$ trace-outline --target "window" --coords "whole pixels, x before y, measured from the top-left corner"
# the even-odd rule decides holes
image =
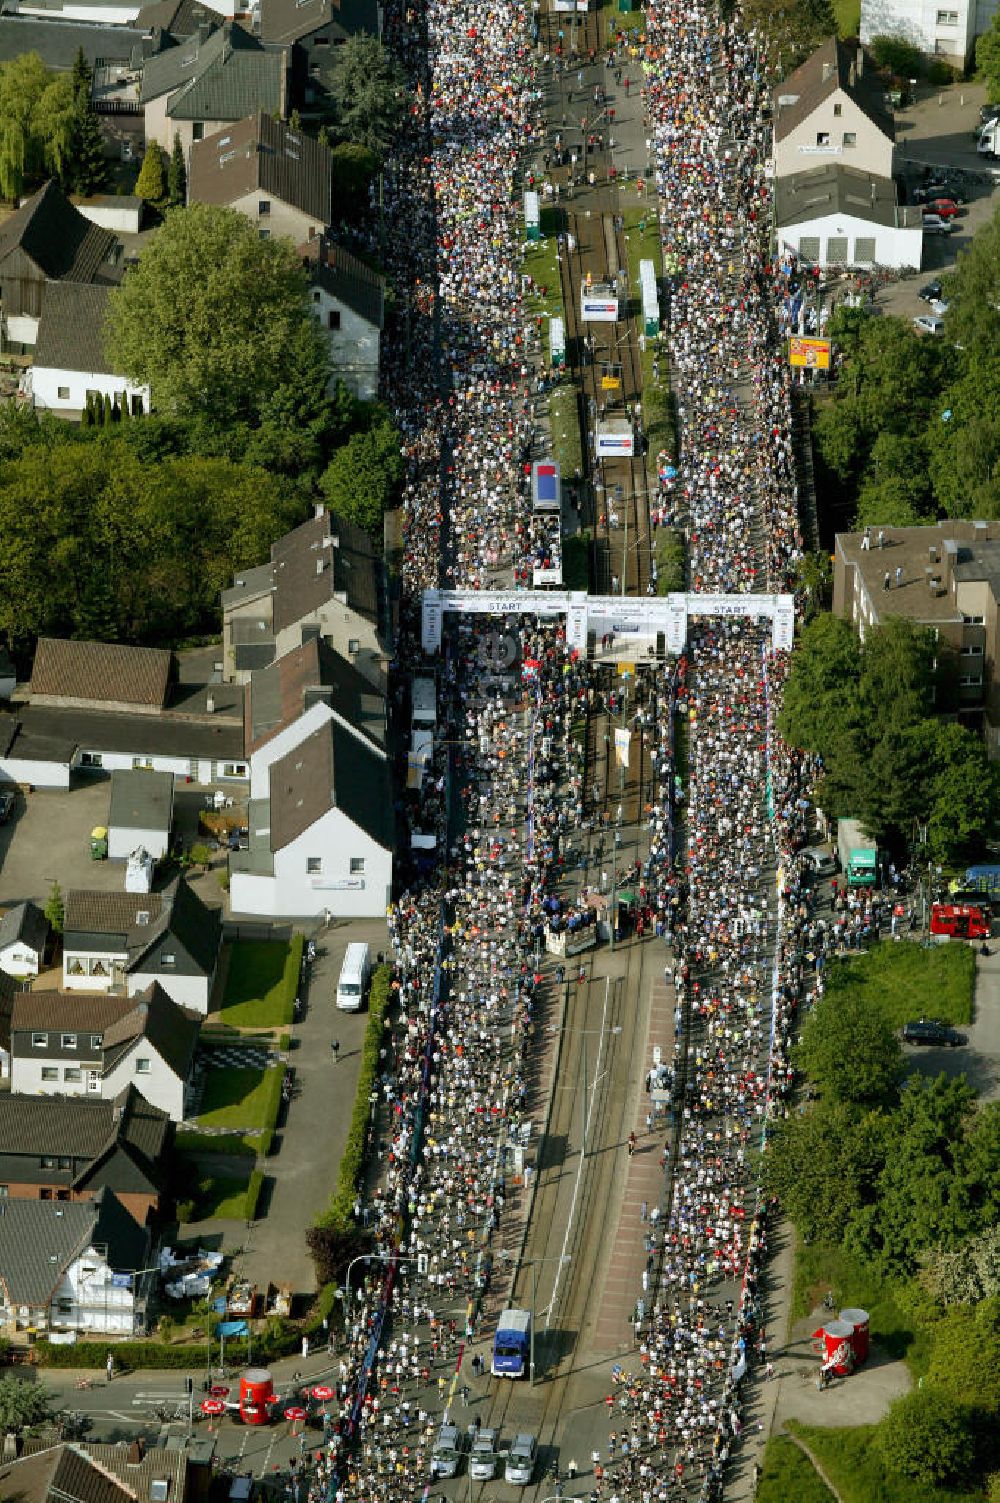
[[[162,967],[171,967],[176,965],[176,954],[171,952],[163,952],[160,957],[160,963]]]
[[[48,1035],[45,1031],[32,1033],[31,1042],[33,1048],[43,1048],[47,1047],[48,1039]]]
[[[102,754],[98,753],[84,751],[81,757],[81,767],[101,768],[103,764]]]
[[[104,400],[101,393],[95,389],[87,389],[85,395],[86,401],[88,405]]]
[[[820,237],[802,236],[799,242],[799,255],[800,259],[811,264],[818,263],[820,255]]]
[[[816,147],[827,147],[830,143],[830,133],[826,131],[822,131],[816,133]]]
[[[225,777],[234,777],[245,778],[247,774],[247,769],[246,764],[235,762],[223,763],[222,773],[221,775]]]
[[[94,1050],[100,1050],[103,1045],[103,1036],[99,1034],[97,1035],[92,1035],[90,1041],[91,1048]]]
[[[192,137],[193,141],[199,141],[204,139],[204,122],[196,122],[193,123],[192,132]]]
[[[82,961],[78,958],[74,957],[67,962],[67,973],[72,976],[78,976],[86,974]]]
[[[959,679],[959,684],[963,687],[981,687],[983,684],[983,675],[971,673],[969,674],[961,675]]]
[[[836,101],[833,106],[833,114],[836,119],[842,116],[842,104]]]
[[[43,1082],[54,1082],[58,1081],[58,1069],[54,1067],[42,1067],[41,1072],[41,1078]]]
[[[341,327],[341,312],[338,310],[331,310],[328,314],[328,328],[332,331],[339,331]]]
[[[77,1035],[74,1033],[63,1033],[61,1036],[61,1047],[65,1049],[76,1049],[77,1045]]]
[[[42,1156],[40,1163],[40,1167],[43,1169],[55,1169],[56,1165],[56,1159],[52,1156]]]
[[[260,229],[258,233],[261,240],[266,240],[270,239],[270,229]]]
[[[63,1077],[64,1081],[70,1083],[82,1083],[83,1077],[83,1073],[81,1067],[65,1067]]]
[[[264,217],[269,216],[271,205],[268,200],[260,200],[258,203],[258,213],[259,217]]]
[[[856,148],[857,140],[856,132],[844,132],[843,137],[843,145],[845,149]]]
[[[312,875],[321,874],[322,870],[322,858],[318,857],[309,857],[307,860],[307,873]]]
[[[5,1199],[9,1198],[9,1185],[5,1184],[0,1184],[0,1199]]]
[[[350,860],[350,873],[353,875],[359,875],[365,873],[365,858],[361,857],[352,857]]]
[[[130,409],[133,416],[143,415],[144,408],[143,399],[140,394],[136,393],[131,395],[130,400]]]
[[[109,975],[109,971],[107,965],[102,960],[98,959],[93,962],[90,973],[93,976],[105,977]]]
[[[984,653],[984,647],[981,645],[966,645],[961,648],[962,655],[973,656],[982,656]]]
[[[329,37],[325,35],[315,36],[313,42],[313,46],[317,48],[327,48],[329,45]]]
[[[57,395],[59,400],[68,401],[70,398],[70,388],[67,386],[57,386]]]
[[[349,638],[348,645],[348,649],[349,655],[357,655],[360,649],[360,640],[356,638]]]
[[[985,624],[985,619],[983,615],[963,615],[963,623],[967,625],[981,625]]]
[[[148,1057],[138,1057],[135,1062],[135,1069],[137,1074],[147,1074],[151,1073],[151,1059]]]
[[[846,265],[848,258],[848,241],[846,237],[830,237],[827,242],[826,260],[828,264]]]
[[[153,770],[153,763],[151,758],[142,756],[133,756],[132,763],[133,770]]]
[[[936,24],[939,26],[957,26],[958,22],[958,12],[954,10],[938,10],[936,17]]]
[[[318,304],[321,300],[321,291],[317,289],[313,291],[312,296],[313,302]]]
[[[860,237],[855,240],[854,261],[858,265],[874,264],[876,257],[876,242],[874,237]]]

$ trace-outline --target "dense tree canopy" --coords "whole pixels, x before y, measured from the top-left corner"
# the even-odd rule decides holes
[[[107,343],[112,360],[134,380],[151,384],[153,407],[169,415],[202,421],[221,431],[236,424],[260,425],[279,393],[293,393],[301,420],[322,422],[327,404],[316,375],[327,371],[327,345],[307,306],[305,278],[293,245],[278,238],[261,240],[254,223],[232,210],[195,203],[184,210],[171,210],[138,264],[112,296]]]
[[[975,59],[978,72],[986,87],[988,99],[992,102],[1000,102],[1000,12],[994,14],[991,26],[980,35],[976,43]]]
[[[888,1471],[931,1485],[958,1482],[968,1474],[972,1465],[974,1447],[969,1411],[952,1398],[936,1389],[919,1388],[894,1401],[878,1428],[878,1444]]]
[[[345,141],[359,144],[382,156],[388,150],[405,115],[407,104],[406,79],[397,61],[379,39],[371,35],[357,34],[336,49],[326,80],[335,113],[336,130]]]
[[[17,1435],[30,1426],[46,1418],[52,1409],[52,1390],[40,1384],[24,1381],[17,1375],[10,1373],[0,1377],[0,1435],[11,1434]]]
[[[366,432],[357,434],[336,452],[322,478],[322,488],[331,507],[341,515],[364,529],[381,546],[384,512],[391,503],[404,472],[399,433],[387,416],[383,416]]]
[[[832,1001],[821,1001],[809,1014],[804,1025],[799,1053],[802,1066],[813,1084],[840,1101],[855,1105],[891,1104],[895,1100],[902,1071],[901,1048],[889,1023],[862,995],[845,992]]]

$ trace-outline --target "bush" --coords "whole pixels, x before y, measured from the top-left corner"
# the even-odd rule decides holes
[[[870,50],[877,63],[895,76],[909,79],[923,76],[925,69],[925,59],[917,47],[901,36],[883,34],[871,39]]]
[[[201,843],[196,843],[190,847],[189,856],[191,864],[198,866],[209,867],[211,860],[211,852],[207,844]]]
[[[195,1201],[192,1197],[176,1203],[176,1215],[177,1221],[181,1224],[187,1224],[195,1220]]]
[[[247,1221],[252,1221],[255,1217],[263,1182],[263,1172],[256,1168],[252,1173],[246,1190],[245,1207],[245,1217]]]
[[[942,1484],[959,1482],[967,1473],[972,1459],[973,1437],[969,1411],[947,1395],[931,1388],[918,1388],[895,1401],[877,1428],[877,1442],[885,1464],[889,1470],[925,1482]]]

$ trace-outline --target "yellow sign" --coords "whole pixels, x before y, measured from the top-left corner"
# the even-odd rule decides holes
[[[634,662],[622,662],[618,664],[618,670],[619,676],[624,677],[634,676],[636,671],[636,666]]]
[[[601,386],[603,390],[618,390],[621,386],[621,382],[620,377],[606,374],[601,377]]]
[[[823,339],[794,336],[789,339],[789,362],[792,367],[820,370],[829,370],[831,365],[831,341]]]

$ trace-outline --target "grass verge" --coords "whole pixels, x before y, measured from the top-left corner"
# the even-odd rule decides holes
[[[657,595],[662,596],[685,589],[686,555],[683,533],[678,529],[660,526],[653,534],[653,549],[657,567]]]
[[[861,0],[833,0],[833,10],[836,21],[837,33],[841,38],[856,38],[859,32],[861,15]]]
[[[186,1154],[215,1154],[255,1158],[258,1151],[255,1138],[250,1138],[238,1133],[229,1133],[217,1135],[203,1133],[188,1129],[179,1129],[175,1136],[175,1148],[180,1152]]]
[[[259,1127],[267,1133],[273,1130],[279,1110],[284,1067],[273,1067],[263,1070],[249,1068],[231,1069],[213,1068],[207,1072],[201,1112],[197,1120],[200,1127],[213,1127],[243,1131]]]
[[[937,1487],[887,1471],[875,1444],[876,1426],[868,1425],[846,1428],[808,1427],[789,1420],[788,1429],[801,1437],[823,1467],[843,1503],[956,1503],[960,1497],[970,1502],[977,1495]]]
[[[948,943],[925,949],[917,944],[882,942],[863,955],[848,959],[838,959],[827,971],[827,995],[832,1004],[837,997],[859,992],[895,1029],[920,1016],[938,1017],[951,1024],[959,1025],[971,1023],[975,972],[975,952],[968,944]]]
[[[291,1024],[300,970],[303,940],[301,935],[295,935],[290,943],[259,941],[239,941],[232,944],[220,1022],[233,1028],[283,1028]]]
[[[769,1438],[763,1455],[760,1479],[755,1493],[756,1503],[833,1503],[833,1496],[822,1481],[809,1459],[788,1436],[776,1435]]]

